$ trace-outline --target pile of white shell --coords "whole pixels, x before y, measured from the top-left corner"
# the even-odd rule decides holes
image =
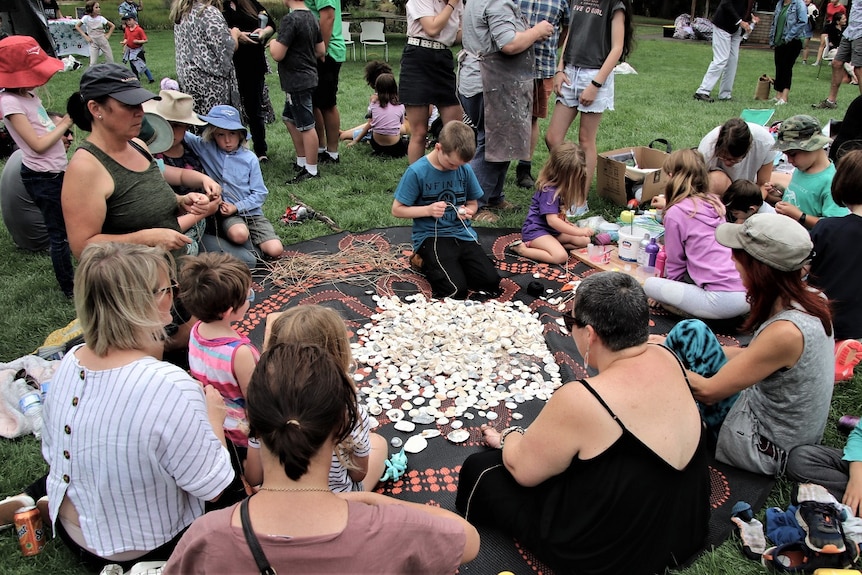
[[[453,430],[449,439],[456,442],[465,441],[470,435],[463,427],[463,419],[472,420],[477,416],[492,422],[498,415],[495,409],[502,404],[511,411],[513,420],[523,416],[516,411],[519,404],[535,399],[546,400],[561,384],[559,369],[546,345],[539,316],[521,302],[438,300],[427,300],[423,295],[411,295],[402,300],[395,296],[374,296],[379,309],[357,332],[358,342],[351,344],[354,358],[360,367],[355,376],[362,400],[373,417],[384,412],[400,432],[411,433],[417,425],[449,425]]]

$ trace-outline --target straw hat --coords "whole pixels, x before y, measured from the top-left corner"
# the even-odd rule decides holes
[[[179,123],[197,126],[205,126],[207,123],[199,118],[193,111],[194,100],[192,96],[175,90],[160,90],[161,101],[149,101],[144,104],[144,111],[160,116],[169,122]]]

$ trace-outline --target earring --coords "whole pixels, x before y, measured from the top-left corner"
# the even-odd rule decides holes
[[[589,374],[588,373],[589,365],[588,367],[589,353],[589,348],[587,348],[587,349],[584,356],[584,365],[585,373]]]
[[[103,118],[102,114],[101,116],[100,114],[98,117],[99,120],[102,120]]]

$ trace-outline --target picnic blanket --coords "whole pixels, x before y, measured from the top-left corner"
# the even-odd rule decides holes
[[[345,255],[337,274],[317,274],[313,271],[306,272],[300,283],[286,281],[271,269],[256,272],[254,287],[257,292],[255,302],[238,328],[260,348],[263,344],[265,319],[268,314],[298,305],[317,304],[336,309],[345,320],[354,343],[378,312],[381,296],[424,294],[430,299],[430,287],[425,278],[409,269],[410,227],[367,230],[360,233],[347,232],[315,239],[287,247],[287,255],[316,254],[321,258],[340,253]],[[561,291],[569,281],[583,278],[598,271],[573,258],[564,266],[542,264],[505,253],[505,246],[520,236],[520,230],[477,228],[480,243],[496,263],[502,277],[503,293],[498,300],[524,303],[542,322],[545,341],[559,369],[562,383],[587,375],[573,341],[558,322],[566,292]],[[434,505],[453,510],[460,466],[469,454],[482,450],[480,426],[490,418],[480,417],[462,421],[470,437],[461,443],[452,443],[445,438],[454,428],[451,423],[419,425],[414,433],[406,434],[395,429],[385,413],[380,413],[375,431],[390,440],[395,437],[404,440],[424,429],[436,429],[441,435],[428,439],[428,447],[418,453],[408,455],[408,471],[399,481],[385,483],[378,491],[397,498]],[[773,479],[739,470],[713,461],[711,465],[712,496],[711,505],[713,510],[706,549],[721,544],[731,532],[731,508],[736,501],[746,500],[756,511],[763,505],[773,485]],[[517,542],[495,530],[480,529],[482,544],[478,558],[462,567],[460,572],[483,574],[509,571],[515,574],[550,573],[549,569]],[[526,426],[536,417],[544,404],[539,398],[518,404],[515,411],[502,403],[487,410],[496,413],[493,422],[499,430],[515,423]],[[367,262],[350,262],[348,253],[357,246],[371,246],[380,253],[391,253],[404,261],[396,273],[375,274]],[[663,311],[652,311],[650,325],[651,333],[665,334],[679,319]],[[730,345],[746,344],[749,339],[735,334],[731,325],[713,325],[723,343]],[[546,297],[536,298],[526,292],[531,282],[541,282]],[[370,373],[356,384],[361,388],[375,375]],[[516,423],[512,418],[516,411],[522,419]],[[390,446],[390,454],[399,451]]]

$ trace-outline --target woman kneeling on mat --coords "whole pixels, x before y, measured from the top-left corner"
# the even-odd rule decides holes
[[[585,278],[577,291],[572,315],[563,316],[586,365],[599,371],[598,376],[571,382],[557,390],[529,428],[510,427],[501,432],[483,425],[485,443],[497,449],[469,456],[461,469],[456,506],[473,523],[496,526],[517,539],[559,573],[656,573],[684,562],[704,545],[709,521],[709,483],[706,445],[697,406],[688,388],[685,372],[674,354],[658,345],[648,345],[649,313],[646,295],[635,279],[622,273],[604,272]]]
[[[813,244],[806,229],[795,221],[777,214],[754,214],[742,224],[723,224],[715,231],[718,242],[732,249],[732,256],[746,289],[752,311],[741,329],[756,330],[748,348],[723,347],[707,326],[698,320],[686,320],[674,326],[663,343],[678,355],[690,371],[688,375],[694,397],[700,402],[706,424],[717,439],[716,460],[753,472],[777,476],[784,472],[788,452],[798,445],[819,443],[827,421],[834,382],[834,343],[830,312],[826,296],[802,282],[800,270],[811,257]]]

